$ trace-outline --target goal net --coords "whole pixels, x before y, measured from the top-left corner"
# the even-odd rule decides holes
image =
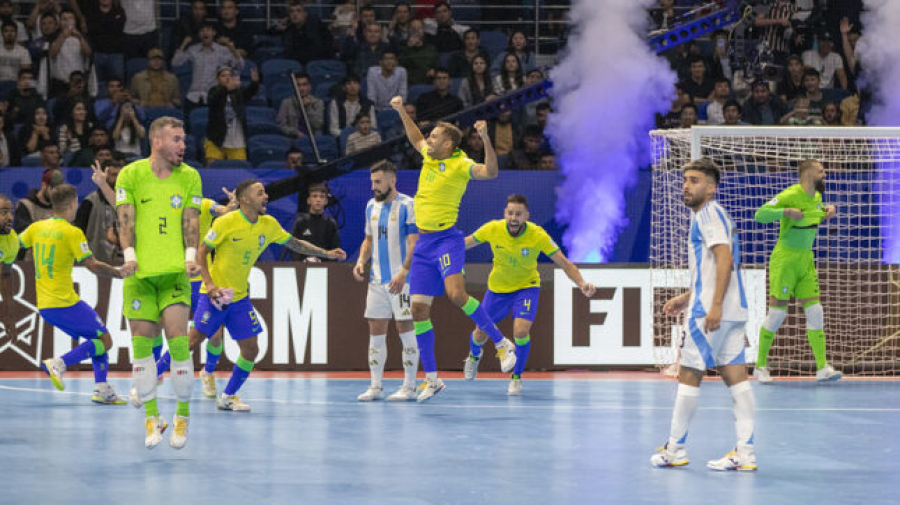
[[[661,309],[667,299],[687,289],[689,211],[683,203],[681,166],[701,156],[711,158],[724,172],[716,197],[735,221],[741,244],[742,273],[751,316],[746,328],[748,362],[756,362],[759,329],[765,316],[768,299],[766,267],[778,235],[778,223],[760,224],[753,221],[755,211],[788,186],[798,183],[797,164],[810,157],[822,161],[827,172],[823,202],[837,206],[837,217],[821,224],[814,249],[825,316],[825,330],[829,362],[847,375],[900,376],[900,128],[695,127],[690,130],[662,130],[650,132],[653,154],[652,211],[650,261],[652,270],[655,360],[660,367],[675,362],[681,337],[681,320],[663,315]],[[802,308],[792,300],[786,321],[777,333],[769,357],[769,367],[774,376],[808,375],[816,369],[807,337]]]

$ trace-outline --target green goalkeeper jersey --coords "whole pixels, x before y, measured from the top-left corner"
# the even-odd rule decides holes
[[[185,271],[185,258],[182,228],[182,215],[185,208],[200,208],[202,197],[201,179],[197,171],[184,163],[174,168],[168,177],[161,179],[152,172],[149,159],[141,159],[125,167],[119,175],[116,185],[116,205],[131,204],[135,207],[134,246],[139,268],[135,276],[143,278]]]
[[[811,250],[817,234],[818,228],[826,213],[822,201],[822,195],[817,191],[812,198],[799,183],[785,189],[770,201],[758,209],[754,218],[759,223],[770,223],[780,219],[780,232],[776,247],[785,247],[796,250]],[[796,221],[784,216],[784,209],[795,208],[803,212],[804,217],[800,220]]]

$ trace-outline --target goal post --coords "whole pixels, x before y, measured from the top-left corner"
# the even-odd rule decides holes
[[[699,126],[690,129],[650,131],[652,151],[652,206],[650,248],[651,280],[653,287],[654,347],[657,366],[674,363],[681,337],[680,320],[662,315],[661,307],[668,298],[687,289],[689,209],[683,204],[681,167],[693,159],[708,157],[724,171],[716,198],[734,219],[741,243],[742,273],[749,306],[749,321],[746,329],[748,362],[756,362],[758,333],[768,306],[767,262],[778,236],[778,223],[762,224],[754,222],[755,211],[788,186],[798,183],[797,164],[810,157],[822,161],[826,169],[824,203],[837,206],[837,217],[821,224],[814,248],[825,315],[825,330],[829,362],[849,375],[900,376],[900,128]],[[792,301],[785,324],[778,331],[769,357],[769,369],[776,375],[807,375],[816,369],[807,337],[802,308]]]

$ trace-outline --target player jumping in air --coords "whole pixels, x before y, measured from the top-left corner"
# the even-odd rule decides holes
[[[596,287],[584,281],[578,268],[570,262],[543,228],[528,221],[529,215],[526,198],[521,195],[509,195],[504,213],[505,219],[490,221],[465,239],[466,250],[484,243],[490,243],[493,259],[493,265],[488,281],[488,289],[481,303],[495,325],[512,313],[517,360],[508,387],[508,395],[522,395],[522,376],[531,346],[530,331],[537,312],[540,289],[540,278],[537,268],[538,257],[542,253],[550,258],[578,287],[587,298],[593,296]],[[466,380],[474,380],[482,355],[482,346],[487,342],[487,334],[476,328],[471,335],[469,357],[465,360],[464,369]]]
[[[719,460],[712,460],[707,463],[709,469],[751,471],[757,469],[753,438],[755,401],[748,377],[744,353],[744,330],[747,319],[747,304],[739,269],[739,241],[733,220],[714,199],[720,176],[719,168],[707,158],[687,163],[684,168],[683,201],[692,211],[688,243],[691,290],[667,301],[663,309],[670,317],[687,310],[686,327],[683,334],[678,387],[668,440],[651,458],[652,465],[658,467],[682,466],[689,463],[684,446],[691,420],[699,405],[700,385],[706,369],[716,368],[732,394],[737,440],[735,448]]]
[[[839,380],[843,375],[827,363],[823,308],[820,302],[819,282],[812,250],[820,223],[837,215],[834,205],[823,206],[822,199],[826,174],[824,167],[819,161],[810,159],[801,162],[798,168],[800,183],[787,188],[758,210],[755,215],[755,221],[762,223],[770,223],[780,219],[780,233],[769,262],[769,284],[770,304],[768,314],[759,332],[759,350],[754,376],[763,384],[773,383],[767,364],[767,359],[775,334],[787,316],[787,306],[790,299],[795,297],[803,307],[806,319],[807,337],[813,352],[817,369],[816,380],[821,381]]]
[[[428,400],[444,388],[444,382],[438,377],[434,350],[435,334],[430,318],[431,305],[434,297],[446,293],[450,301],[462,309],[493,341],[504,372],[510,371],[516,365],[515,345],[502,335],[478,301],[466,292],[464,279],[465,237],[455,226],[458,216],[460,202],[470,179],[485,180],[496,178],[498,174],[497,157],[489,137],[485,120],[476,122],[474,127],[484,142],[485,163],[477,164],[458,148],[463,135],[455,125],[439,121],[426,139],[404,108],[402,98],[398,96],[391,99],[391,106],[400,114],[408,140],[424,158],[414,202],[416,223],[419,230],[419,236],[413,255],[410,274],[410,288],[414,324],[422,365],[427,375],[417,401]]]

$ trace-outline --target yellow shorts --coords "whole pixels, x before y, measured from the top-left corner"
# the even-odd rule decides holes
[[[221,148],[217,146],[207,138],[204,142],[204,149],[207,160],[220,160],[224,159],[231,160],[247,160],[247,153],[246,148]]]

